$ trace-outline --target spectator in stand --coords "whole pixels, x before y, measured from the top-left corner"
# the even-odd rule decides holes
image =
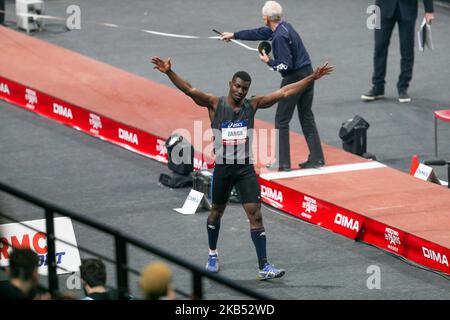
[[[108,290],[105,286],[107,273],[105,264],[99,259],[83,259],[80,268],[80,275],[82,282],[83,288],[86,295],[82,300],[114,300],[119,298],[116,292],[112,290]]]
[[[8,272],[9,276],[9,280],[0,284],[0,300],[31,300],[34,298],[39,279],[38,270],[38,262],[39,260],[37,254],[29,249],[23,249],[15,248],[10,255]]]
[[[168,265],[162,262],[155,262],[149,264],[145,267],[141,273],[140,283],[139,283],[145,299],[150,300],[176,300],[176,294],[174,289],[172,285],[172,272]]]

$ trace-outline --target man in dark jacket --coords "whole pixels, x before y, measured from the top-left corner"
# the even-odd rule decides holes
[[[39,277],[38,272],[38,264],[39,260],[37,254],[29,249],[14,248],[9,258],[9,281],[0,284],[0,300],[29,300],[33,299],[36,292],[35,290],[37,286]]]
[[[274,1],[267,1],[261,10],[265,26],[257,29],[245,30],[233,33],[229,32],[222,33],[222,40],[229,41],[233,39],[250,40],[272,40],[273,54],[273,60],[264,52],[260,55],[260,59],[274,70],[279,71],[283,78],[280,86],[282,87],[303,79],[313,73],[310,57],[299,35],[291,25],[282,19],[282,8],[280,4]],[[325,162],[319,135],[312,110],[312,106],[314,91],[314,83],[311,83],[307,88],[295,95],[279,101],[275,118],[275,128],[279,130],[279,153],[278,162],[271,167],[277,167],[279,171],[288,171],[291,167],[290,157],[289,124],[297,105],[301,125],[309,150],[308,160],[298,165],[303,168],[310,168],[323,166]]]
[[[374,69],[372,79],[372,89],[367,93],[361,96],[362,100],[367,101],[372,101],[377,99],[384,98],[384,90],[388,50],[389,45],[392,32],[396,22],[398,23],[400,43],[401,63],[401,70],[397,84],[398,96],[399,102],[403,103],[412,101],[407,92],[413,73],[415,34],[415,26],[418,13],[418,0],[377,0],[375,4],[380,8],[380,16],[380,28],[375,30]],[[434,18],[432,0],[423,0],[425,11],[425,18],[427,23],[430,24]]]

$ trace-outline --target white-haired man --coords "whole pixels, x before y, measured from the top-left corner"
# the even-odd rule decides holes
[[[262,15],[265,26],[260,28],[235,32],[225,32],[221,34],[223,40],[228,42],[232,39],[249,40],[271,40],[273,49],[273,60],[264,52],[260,55],[260,59],[274,70],[279,71],[283,77],[281,87],[303,79],[313,73],[310,57],[299,35],[291,25],[282,19],[283,14],[281,5],[275,1],[267,1],[262,9]],[[309,151],[308,159],[298,165],[303,168],[321,167],[325,164],[324,156],[319,135],[312,110],[312,106],[314,91],[314,83],[311,83],[307,88],[295,95],[279,101],[275,118],[275,126],[279,131],[279,154],[277,162],[270,167],[287,172],[291,167],[290,154],[289,127],[296,105],[299,113],[299,118]]]

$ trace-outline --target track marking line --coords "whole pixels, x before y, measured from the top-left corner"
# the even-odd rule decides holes
[[[369,161],[365,162],[350,164],[330,166],[326,166],[318,168],[306,169],[301,169],[295,170],[288,172],[275,172],[260,174],[261,178],[269,181],[272,180],[285,179],[299,177],[318,175],[334,173],[338,173],[354,171],[366,170],[370,169],[383,168],[387,166],[376,161]]]

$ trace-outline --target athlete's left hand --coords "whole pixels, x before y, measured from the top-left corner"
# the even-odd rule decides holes
[[[328,75],[334,72],[334,66],[329,66],[327,61],[325,64],[316,68],[313,75],[315,80],[317,80],[324,76],[324,75]]]

